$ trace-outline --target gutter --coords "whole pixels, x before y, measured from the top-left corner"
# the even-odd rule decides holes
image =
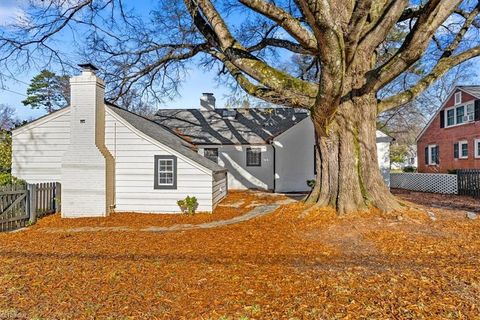
[[[274,141],[270,141],[270,145],[272,146],[273,152],[273,191],[275,194],[276,190],[276,149],[274,145]]]

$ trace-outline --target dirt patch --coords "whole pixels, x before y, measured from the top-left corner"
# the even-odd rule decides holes
[[[480,200],[472,197],[455,195],[450,195],[429,193],[417,192],[400,189],[391,189],[392,193],[396,195],[402,199],[415,204],[425,206],[425,207],[469,211],[480,212]]]

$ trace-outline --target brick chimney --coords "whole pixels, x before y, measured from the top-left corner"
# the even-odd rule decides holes
[[[216,100],[213,93],[203,93],[200,99],[200,110],[206,111],[204,110],[210,111],[215,109],[215,102]]]
[[[71,100],[70,105],[70,116],[71,120],[70,129],[70,145],[62,160],[62,217],[72,218],[77,217],[106,217],[114,206],[114,160],[105,145],[105,125],[104,82],[96,74],[97,68],[91,64],[81,64],[82,72],[79,76],[75,76],[70,79]]]

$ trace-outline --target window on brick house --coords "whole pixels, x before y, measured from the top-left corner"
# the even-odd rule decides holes
[[[439,149],[438,145],[428,145],[425,149],[425,159],[426,159],[425,163],[429,165],[435,165],[439,164]]]
[[[480,158],[480,138],[476,139],[475,140],[475,158]]]
[[[459,148],[459,158],[462,159],[467,159],[468,157],[468,142],[466,141],[460,141],[458,142]]]

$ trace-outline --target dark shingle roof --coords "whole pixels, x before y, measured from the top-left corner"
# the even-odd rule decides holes
[[[480,98],[480,85],[472,85],[468,86],[459,86],[459,88],[460,88],[468,93],[469,93],[474,96],[478,98]]]
[[[162,126],[148,119],[131,112],[108,103],[108,107],[118,115],[138,130],[153,139],[173,149],[188,158],[194,161],[204,167],[214,172],[222,172],[227,170],[214,162],[204,157],[193,150],[194,146],[186,141],[177,136]]]
[[[278,108],[220,109],[213,110],[185,109],[160,109],[153,119],[157,123],[162,125],[186,140],[196,145],[209,144],[229,145],[232,144],[264,144],[309,116],[307,112],[299,112],[292,108]],[[224,116],[224,112],[229,112],[236,111],[236,116],[229,118]]]

